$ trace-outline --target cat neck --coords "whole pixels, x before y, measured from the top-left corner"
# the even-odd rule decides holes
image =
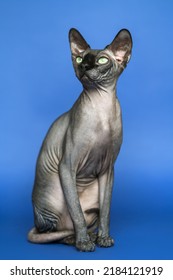
[[[110,86],[110,85],[106,87],[101,85],[93,86],[95,85],[86,88],[85,86],[83,89],[82,95],[85,101],[87,101],[88,100],[91,104],[99,106],[97,105],[103,103],[104,103],[105,106],[105,102],[108,104],[116,99],[116,84],[115,84]]]
[[[81,94],[73,106],[71,112],[71,118],[73,122],[77,122],[79,127],[79,118],[80,120],[80,124],[84,124],[91,127],[97,126],[98,123],[102,123],[102,127],[107,129],[109,128],[111,122],[113,125],[115,118],[116,120],[116,116],[120,114],[119,102],[116,96],[116,88],[115,86],[111,87],[102,87],[99,86],[95,87],[84,88]],[[88,120],[90,120],[89,122],[88,124]]]

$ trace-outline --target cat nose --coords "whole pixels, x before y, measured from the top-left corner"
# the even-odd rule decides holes
[[[87,63],[82,63],[80,66],[83,71],[86,71],[91,69],[94,67],[90,67],[92,66]]]

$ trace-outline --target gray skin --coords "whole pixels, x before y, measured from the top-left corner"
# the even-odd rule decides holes
[[[73,244],[81,251],[93,251],[96,244],[103,247],[109,247],[114,244],[114,240],[109,236],[110,209],[114,172],[114,163],[118,155],[122,141],[122,121],[120,105],[116,95],[116,87],[117,79],[126,66],[130,58],[132,46],[132,39],[128,30],[122,29],[113,40],[112,43],[102,50],[92,50],[80,33],[75,29],[71,29],[69,33],[69,38],[72,56],[73,65],[77,76],[83,86],[83,91],[71,109],[58,118],[50,128],[44,140],[37,160],[36,173],[32,199],[34,212],[35,226],[28,234],[29,241],[36,243],[44,243],[57,241],[69,244]]]

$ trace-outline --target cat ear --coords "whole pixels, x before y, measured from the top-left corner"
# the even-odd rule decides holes
[[[126,65],[129,61],[131,56],[132,44],[132,38],[130,32],[126,29],[121,29],[114,39],[111,44],[106,47],[106,48],[112,52],[117,62],[125,67]]]
[[[91,47],[87,44],[87,43],[83,37],[79,32],[79,31],[73,28],[71,30],[70,28],[69,35],[69,39],[72,55],[80,55],[80,53],[85,51],[87,49]]]

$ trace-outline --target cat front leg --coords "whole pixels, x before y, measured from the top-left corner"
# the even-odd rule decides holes
[[[98,232],[97,245],[101,246],[102,247],[109,247],[114,245],[114,241],[112,237],[110,237],[109,233],[110,213],[110,209],[112,193],[114,171],[112,167],[110,167],[110,169],[105,173],[99,177],[99,202],[100,210],[99,225]]]
[[[61,183],[66,201],[69,212],[70,215],[74,225],[76,238],[76,248],[81,251],[94,251],[95,247],[94,243],[90,238],[87,232],[87,228],[83,213],[81,207],[77,191],[76,184],[76,176],[75,171],[73,171],[70,165],[70,164],[65,161],[62,161],[59,167],[59,172]]]

